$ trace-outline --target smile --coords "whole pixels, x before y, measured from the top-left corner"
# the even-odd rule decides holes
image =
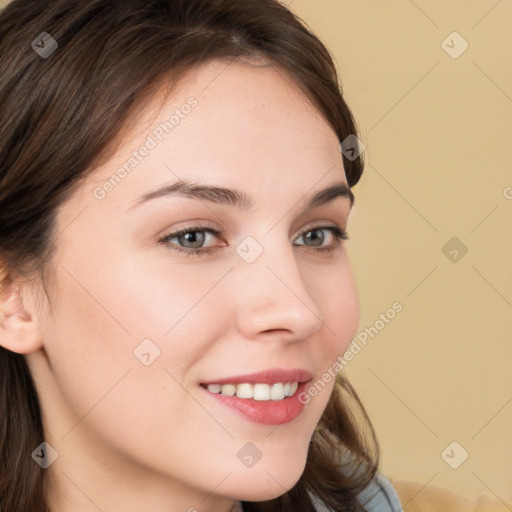
[[[280,382],[272,384],[260,383],[221,384],[210,384],[205,388],[211,393],[231,397],[236,395],[240,399],[253,399],[257,401],[279,401],[294,395],[298,389],[299,383],[295,381],[293,382]]]

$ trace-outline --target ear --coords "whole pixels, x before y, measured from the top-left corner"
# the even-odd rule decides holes
[[[38,323],[28,310],[24,302],[19,286],[15,283],[6,275],[5,271],[0,271],[0,346],[13,352],[21,354],[28,354],[36,351],[42,348],[42,338]],[[28,297],[26,297],[26,302],[31,303]]]

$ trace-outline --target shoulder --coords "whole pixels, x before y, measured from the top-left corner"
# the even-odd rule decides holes
[[[371,482],[358,496],[358,500],[367,512],[404,512],[399,498],[393,486],[387,478],[378,473]],[[327,512],[328,510],[320,501],[310,494],[312,500],[315,507],[315,512]]]
[[[371,482],[358,496],[358,501],[365,507],[368,512],[404,512],[398,495],[390,481],[381,474],[377,474]]]

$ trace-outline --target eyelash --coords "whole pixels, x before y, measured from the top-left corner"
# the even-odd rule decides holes
[[[209,225],[205,225],[203,226],[188,226],[176,232],[169,233],[161,238],[159,242],[167,246],[170,250],[174,250],[185,254],[188,256],[199,256],[205,254],[210,255],[215,249],[213,248],[193,249],[189,249],[178,246],[179,245],[170,246],[168,241],[171,239],[176,238],[182,235],[195,232],[207,232],[217,237],[218,237],[223,233]],[[317,248],[312,246],[303,246],[324,254],[332,252],[341,244],[341,240],[348,240],[349,238],[346,231],[336,226],[318,226],[314,227],[311,227],[300,233],[299,238],[311,231],[322,230],[329,230],[333,234],[335,241],[331,246]]]

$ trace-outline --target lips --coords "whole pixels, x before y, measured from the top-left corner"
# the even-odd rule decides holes
[[[261,372],[217,379],[201,383],[202,387],[210,398],[216,400],[251,422],[269,425],[276,425],[289,422],[299,415],[304,405],[298,399],[299,394],[313,377],[312,373],[303,369],[270,369]]]
[[[237,384],[248,383],[255,384],[259,383],[270,384],[292,382],[298,382],[299,384],[311,380],[313,377],[312,373],[304,369],[269,369],[261,372],[224,378],[217,379],[203,382],[202,385],[208,386],[210,384]]]

